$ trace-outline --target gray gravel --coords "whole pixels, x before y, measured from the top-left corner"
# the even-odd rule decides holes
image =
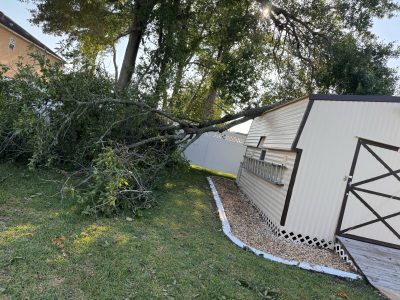
[[[257,209],[245,195],[241,193],[234,181],[225,178],[213,176],[212,179],[223,203],[224,209],[234,234],[248,245],[260,250],[283,258],[331,267],[345,271],[352,272],[356,272],[351,266],[342,260],[332,251],[292,242],[278,237],[273,234],[261,214]]]

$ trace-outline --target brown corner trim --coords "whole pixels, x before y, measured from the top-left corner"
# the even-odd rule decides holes
[[[291,150],[295,150],[297,149],[297,145],[306,123],[312,108],[313,104],[314,104],[314,100],[310,99],[309,100],[308,104],[300,124],[299,128],[297,132],[291,148],[293,149]]]
[[[351,165],[348,178],[347,179],[346,187],[342,202],[336,229],[336,234],[338,235],[342,224],[345,208],[347,203],[348,195],[350,191],[350,186],[352,182],[352,177],[356,166],[357,160],[361,147],[361,143],[360,139],[358,139],[355,151]]]
[[[301,149],[297,149],[296,152],[297,152],[293,170],[291,176],[291,177],[286,196],[284,207],[282,213],[280,224],[281,226],[285,226],[287,216],[291,198],[294,186],[296,179],[297,173],[301,159],[302,151]]]

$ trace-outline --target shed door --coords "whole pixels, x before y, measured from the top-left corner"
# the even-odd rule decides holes
[[[399,147],[392,146],[360,139],[357,145],[355,154],[350,173],[339,219],[338,227],[337,231],[338,235],[363,241],[398,248],[400,248],[400,156]]]

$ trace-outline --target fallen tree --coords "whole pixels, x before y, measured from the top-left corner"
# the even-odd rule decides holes
[[[66,171],[67,177],[59,193],[65,199],[75,199],[84,213],[91,214],[99,213],[109,215],[121,210],[136,213],[143,209],[153,206],[155,202],[151,192],[160,177],[186,163],[182,155],[185,148],[204,133],[214,131],[222,132],[242,122],[256,117],[282,103],[277,101],[268,105],[246,109],[235,113],[227,114],[217,119],[201,121],[181,116],[150,106],[151,100],[144,98],[138,99],[138,94],[134,91],[119,92],[114,89],[114,79],[106,73],[99,71],[94,73],[90,67],[71,72],[64,72],[56,65],[50,65],[40,57],[35,57],[42,65],[42,73],[36,73],[31,66],[21,66],[15,78],[0,80],[0,158],[27,163],[32,168],[57,168]]]
[[[43,26],[46,32],[69,35],[65,54],[70,58],[71,64],[69,70],[52,65],[37,56],[42,71],[37,75],[30,66],[21,66],[15,78],[0,81],[0,158],[24,161],[31,167],[56,167],[68,171],[70,175],[60,192],[61,196],[77,199],[85,213],[109,215],[127,209],[135,213],[154,204],[150,192],[163,172],[167,172],[184,163],[181,153],[188,145],[207,132],[222,132],[271,110],[288,99],[315,92],[331,92],[353,94],[393,94],[397,80],[396,71],[386,66],[388,58],[400,56],[393,44],[380,43],[370,31],[373,18],[392,15],[399,7],[392,1],[268,1],[194,0],[80,1],[33,0],[37,5],[32,21]],[[96,58],[105,51],[113,51],[115,71],[114,77],[107,73]],[[123,37],[128,37],[123,64],[118,69],[115,50],[116,43]]]

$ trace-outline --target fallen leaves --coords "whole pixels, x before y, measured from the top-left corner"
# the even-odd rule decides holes
[[[348,300],[350,299],[348,295],[343,291],[340,290],[336,292],[336,296],[340,297],[340,298]]]
[[[281,291],[278,289],[266,287],[260,287],[256,285],[250,283],[245,280],[239,280],[236,280],[236,284],[244,288],[258,292],[259,296],[263,299],[269,299],[273,300],[276,299],[280,299],[280,297]]]
[[[51,239],[52,243],[56,248],[60,249],[64,249],[65,247],[65,246],[64,242],[66,238],[64,237],[66,236],[58,236],[56,237]]]

